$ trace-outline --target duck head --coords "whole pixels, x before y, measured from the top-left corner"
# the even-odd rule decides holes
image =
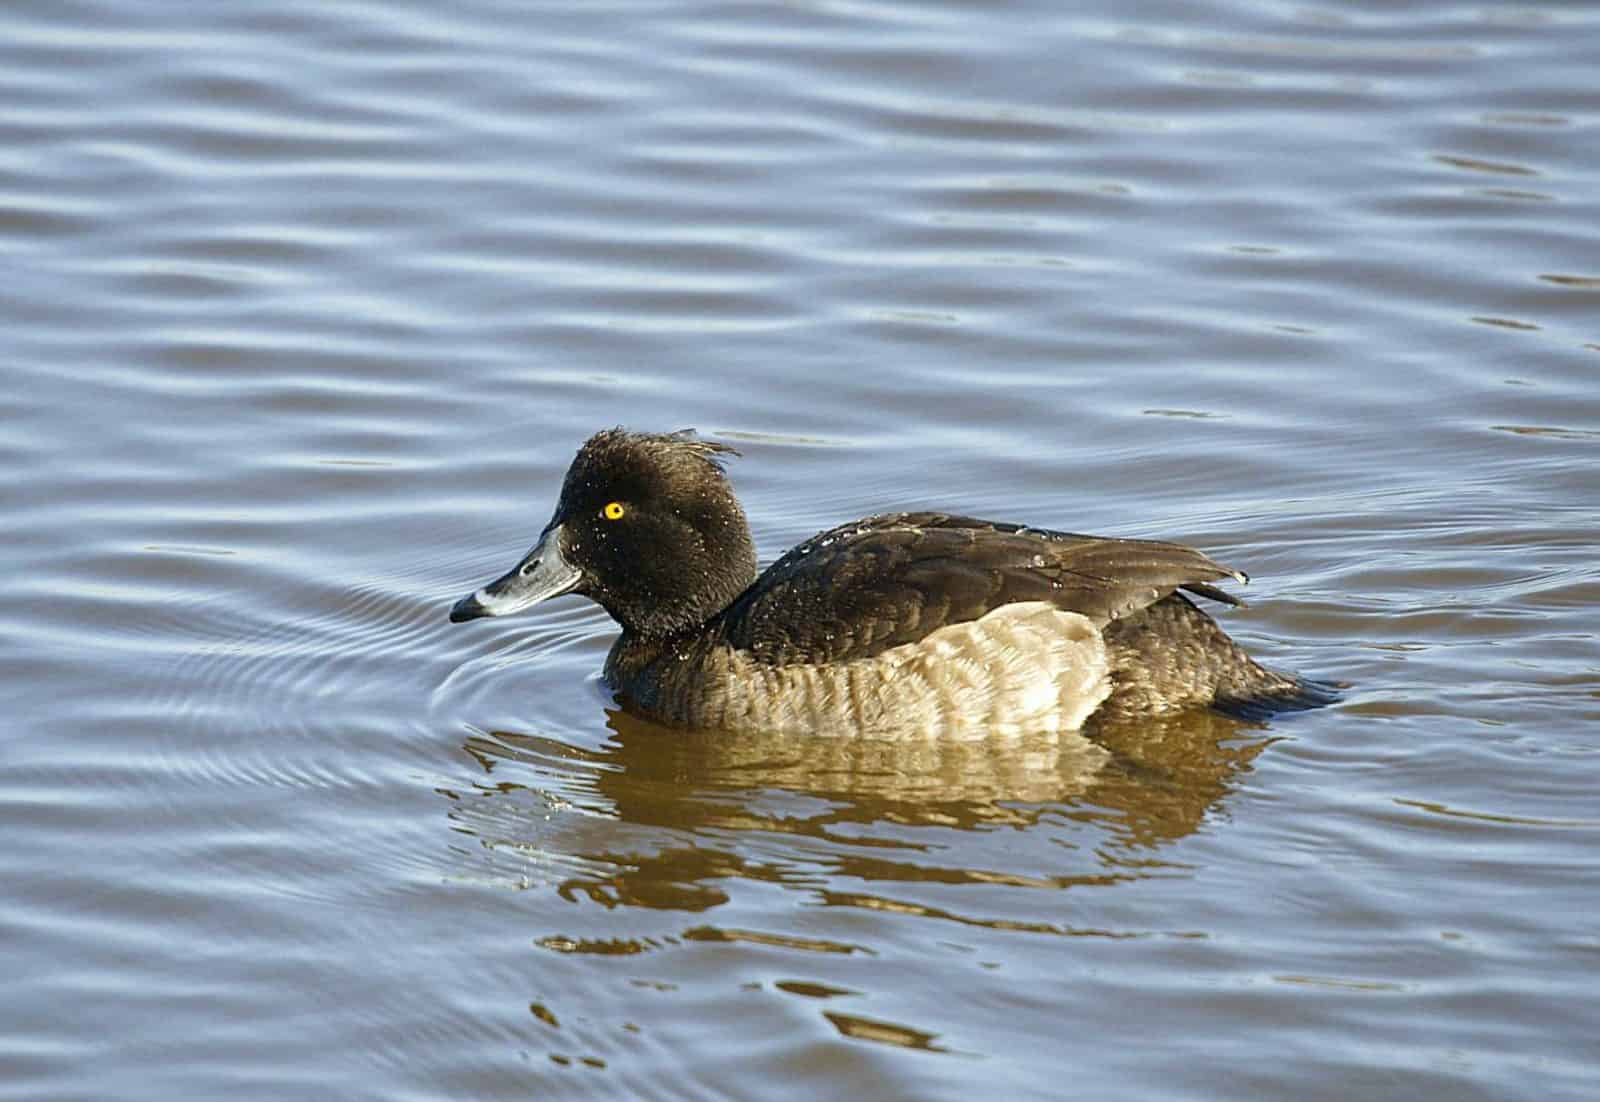
[[[579,450],[566,475],[555,511],[534,547],[509,572],[457,601],[450,613],[452,623],[510,614],[565,593],[583,594],[601,605],[627,632],[653,639],[695,628],[727,606],[756,576],[756,556],[745,516],[718,459],[734,451],[725,445],[696,438],[688,431],[670,434],[633,433],[617,428],[595,434]]]

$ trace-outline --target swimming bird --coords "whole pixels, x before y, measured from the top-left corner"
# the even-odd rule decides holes
[[[641,433],[616,428],[599,432],[582,445],[566,474],[554,513],[534,546],[511,571],[454,603],[451,622],[506,615],[565,594],[581,594],[601,605],[622,628],[605,662],[604,679],[626,711],[678,728],[886,737],[985,737],[993,733],[1072,730],[1088,721],[1206,707],[1251,717],[1333,700],[1331,688],[1256,664],[1194,601],[1243,604],[1214,582],[1249,578],[1179,543],[1089,536],[935,512],[887,513],[853,521],[806,540],[760,572],[746,516],[727,478],[723,461],[734,449],[690,433]]]

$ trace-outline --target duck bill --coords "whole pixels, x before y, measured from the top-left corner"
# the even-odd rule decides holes
[[[562,531],[560,524],[553,524],[545,530],[538,542],[510,572],[462,598],[452,607],[449,618],[451,622],[459,623],[483,617],[503,616],[517,612],[543,601],[574,591],[582,581],[582,573],[563,558],[560,547]]]

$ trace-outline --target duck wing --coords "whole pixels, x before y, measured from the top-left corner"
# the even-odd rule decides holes
[[[942,627],[974,620],[1005,604],[1042,600],[1089,618],[1098,628],[1142,609],[1180,588],[1233,605],[1241,602],[1209,583],[1223,579],[1248,581],[1243,574],[1221,566],[1198,551],[1174,543],[1086,536],[937,513],[898,513],[870,517],[817,535],[778,559],[719,616],[719,628],[726,642],[766,663],[833,662],[870,658],[894,646],[915,642]]]

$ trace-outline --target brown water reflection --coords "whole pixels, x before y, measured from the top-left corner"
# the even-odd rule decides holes
[[[463,745],[485,774],[469,791],[447,791],[456,828],[479,838],[499,879],[513,873],[523,886],[550,882],[562,896],[616,906],[703,912],[728,902],[730,881],[742,879],[790,885],[828,905],[900,910],[967,923],[1050,932],[1101,933],[1034,921],[973,919],[840,886],[916,882],[1050,888],[1098,886],[1175,872],[1155,852],[1200,828],[1270,740],[1260,729],[1204,712],[1077,733],[950,742],[912,742],[689,733],[664,729],[615,711],[607,713],[613,737],[597,751],[578,751],[539,735],[504,731],[474,734]],[[1043,825],[1072,834],[1059,870],[1006,871],[996,845],[951,843],[948,831],[982,834]],[[689,931],[684,937],[728,937],[729,932]],[[763,833],[780,845],[752,842]]]

